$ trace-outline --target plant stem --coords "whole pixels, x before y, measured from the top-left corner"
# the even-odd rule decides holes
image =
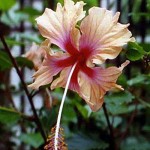
[[[75,63],[71,70],[69,75],[68,78],[65,89],[62,99],[61,104],[59,110],[57,121],[55,135],[55,141],[54,139],[55,145],[55,150],[57,150],[57,145],[58,147],[57,143],[58,145],[58,136],[60,127],[60,123],[63,107],[66,96],[69,86],[72,75],[74,70],[76,66],[76,63]]]
[[[110,123],[110,121],[108,116],[107,107],[106,109],[106,104],[104,103],[102,107],[103,107],[103,109],[106,119],[109,130],[111,139],[110,137],[110,146],[112,150],[116,150],[117,148],[116,147],[114,135],[113,129]]]
[[[4,47],[10,58],[13,65],[16,70],[17,73],[20,79],[24,90],[27,96],[33,112],[34,116],[36,121],[35,121],[44,140],[46,141],[46,137],[40,121],[35,108],[32,100],[32,96],[30,95],[25,82],[24,83],[24,78],[23,80],[22,75],[14,58],[11,53],[9,48],[8,47],[6,42],[5,41],[4,37],[0,34],[0,38]]]

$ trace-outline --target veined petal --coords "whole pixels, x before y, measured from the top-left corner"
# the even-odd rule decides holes
[[[41,86],[46,85],[51,83],[53,79],[53,76],[57,75],[62,69],[68,65],[70,64],[68,63],[72,63],[70,59],[69,60],[69,56],[65,53],[58,52],[53,54],[46,53],[45,59],[44,60],[42,64],[38,70],[33,76],[34,80],[35,79],[34,83],[33,83],[30,85],[29,86],[30,88],[37,89]]]
[[[71,67],[68,67],[62,70],[59,77],[53,81],[51,85],[51,89],[54,89],[58,87],[62,87],[65,88],[69,74],[70,74],[71,68],[73,66],[69,66]],[[78,76],[78,71],[79,73],[78,67],[76,67],[72,75],[72,77],[69,85],[69,89],[77,92],[79,91]]]
[[[103,100],[105,93],[113,88],[118,88],[122,90],[121,86],[117,85],[116,82],[118,78],[122,72],[123,68],[127,65],[128,65],[129,61],[127,61],[121,65],[122,66],[118,68],[116,67],[111,67],[104,69],[105,68],[96,67],[92,69],[94,75],[93,77],[87,76],[88,75],[84,72],[80,72],[79,75],[79,87],[80,85],[79,95],[85,100],[92,110],[92,111],[96,111],[100,109],[103,103]]]
[[[99,64],[103,63],[106,59],[113,59],[118,56],[118,55],[122,49],[123,44],[124,45],[128,43],[126,42],[132,41],[135,39],[131,38],[132,34],[131,33],[127,28],[130,24],[125,25],[118,23],[119,13],[118,11],[114,16],[112,12],[103,8],[94,7],[89,10],[89,15],[83,19],[82,23],[80,28],[82,33],[80,40],[80,46],[79,46],[81,51],[87,51],[91,54],[90,55],[89,59],[93,61],[93,63]]]
[[[50,9],[46,8],[45,11],[42,16],[41,16],[36,19],[38,26],[39,29],[43,37],[50,39],[50,41],[54,44],[58,45],[61,49],[69,51],[71,54],[70,49],[68,49],[71,47],[74,50],[76,50],[78,45],[78,42],[80,34],[78,30],[75,27],[76,23],[80,20],[85,16],[85,12],[83,10],[84,3],[82,1],[75,4],[74,3],[72,0],[64,0],[64,8],[59,2],[57,6],[56,12]],[[70,47],[69,48],[67,46],[70,45]]]
[[[68,68],[63,69],[61,72],[59,77],[52,82],[51,87],[52,90],[56,88],[61,87],[65,88],[68,76],[69,76],[69,73],[71,69],[71,67],[66,67]]]
[[[103,97],[106,92],[97,84],[94,81],[93,84],[90,78],[89,80],[89,77],[82,73],[80,73],[79,84],[80,88],[80,92],[78,93],[86,102],[90,107],[92,111],[96,111],[101,108],[101,107],[103,103]]]

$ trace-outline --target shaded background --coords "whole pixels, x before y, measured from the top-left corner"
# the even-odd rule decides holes
[[[109,130],[103,109],[93,113],[81,98],[76,93],[69,91],[65,104],[62,117],[62,125],[69,150],[112,150],[112,139],[115,143],[115,149],[128,150],[150,150],[150,118],[149,120],[150,112],[150,62],[150,0],[84,0],[88,4],[84,7],[87,11],[90,7],[97,6],[104,7],[114,12],[119,11],[121,12],[119,22],[124,23],[130,23],[129,29],[138,42],[134,44],[132,42],[125,47],[119,57],[112,61],[107,61],[108,65],[116,65],[118,66],[128,58],[131,62],[119,79],[117,84],[121,84],[125,89],[124,92],[109,92],[105,98],[106,107],[113,130],[114,138],[110,136]],[[17,75],[9,58],[1,42],[0,43],[0,150],[27,150],[42,149],[44,141],[36,125],[31,109]],[[63,0],[0,0],[0,34],[4,35],[7,43],[22,72],[22,76],[28,85],[31,81],[32,83],[33,66],[32,62],[22,57],[22,54],[28,51],[33,42],[40,44],[43,39],[40,35],[36,25],[35,18],[43,13],[44,9],[48,7],[55,10],[57,2],[63,3]],[[63,92],[63,89],[57,89],[51,92],[51,97],[46,92],[44,88],[43,88],[38,91],[29,91],[34,93],[33,101],[45,131],[48,136],[51,128],[55,125],[59,106]],[[50,100],[52,97],[53,101],[52,107],[50,104]]]

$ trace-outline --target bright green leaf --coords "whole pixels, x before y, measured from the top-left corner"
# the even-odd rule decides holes
[[[129,42],[128,44],[128,48],[131,49],[137,50],[139,53],[144,54],[145,54],[145,52],[142,46],[141,46],[136,42]]]
[[[129,42],[128,45],[128,50],[126,54],[127,58],[132,61],[136,61],[142,58],[143,58],[143,57],[145,53],[144,49],[137,43],[135,42]]]
[[[141,59],[143,56],[143,54],[139,53],[139,51],[132,49],[130,49],[126,54],[127,58],[132,61],[136,61]]]
[[[14,46],[19,45],[25,45],[25,43],[17,41],[14,39],[10,38],[6,38],[6,43],[11,46],[12,46],[16,45]]]
[[[142,46],[145,52],[150,52],[150,43],[141,43],[140,46]]]
[[[16,2],[16,0],[0,0],[0,10],[5,11],[9,10]]]
[[[134,15],[132,14],[136,14],[140,12],[140,8],[141,6],[142,0],[134,0],[134,4],[132,8],[132,13],[129,14],[132,15],[132,19],[134,23],[138,23],[140,19],[140,16],[138,15]]]

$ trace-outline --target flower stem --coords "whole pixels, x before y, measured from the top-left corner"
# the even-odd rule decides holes
[[[106,104],[104,103],[102,107],[103,107],[103,109],[106,119],[109,130],[111,139],[110,137],[110,146],[112,150],[116,150],[117,149],[116,146],[115,142],[113,129],[110,123],[109,116],[108,118],[108,113],[106,108]]]
[[[20,79],[24,90],[27,96],[33,112],[35,119],[35,123],[36,123],[38,128],[41,133],[42,136],[45,141],[46,141],[46,137],[40,121],[35,108],[32,100],[32,96],[30,95],[25,82],[23,78],[22,77],[21,71],[20,71],[16,62],[10,51],[10,49],[8,47],[6,42],[5,41],[4,37],[0,34],[0,38],[5,49],[8,54],[13,65],[16,70],[17,73]]]
[[[57,121],[55,135],[54,144],[55,142],[55,150],[57,150],[58,142],[58,137],[60,126],[60,122],[63,108],[64,104],[64,103],[66,96],[69,86],[72,75],[77,63],[75,63],[72,68],[68,77],[68,78],[65,89],[62,99],[61,104],[59,110]]]

